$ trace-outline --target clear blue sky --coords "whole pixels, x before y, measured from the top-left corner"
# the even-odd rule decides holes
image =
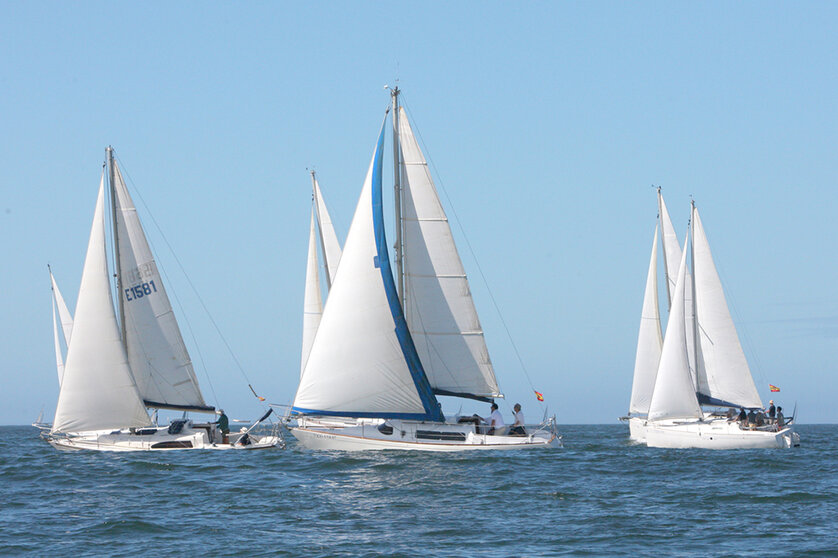
[[[398,78],[409,113],[456,214],[535,385],[562,423],[612,422],[627,410],[642,296],[656,211],[653,183],[661,185],[677,228],[686,231],[690,194],[698,204],[760,393],[767,402],[769,381],[783,388],[777,399],[789,408],[797,401],[803,422],[838,421],[838,268],[833,247],[838,206],[838,4],[825,2],[527,2],[82,3],[1,1],[0,6],[0,347],[0,424],[28,423],[45,407],[49,418],[57,398],[47,264],[51,264],[72,308],[75,302],[105,147],[113,145],[137,197],[142,197],[175,253],[174,257],[137,199],[158,258],[195,331],[198,345],[180,320],[206,396],[236,417],[248,418],[260,412],[242,377],[177,267],[179,259],[257,390],[274,402],[290,402],[299,376],[302,300],[310,202],[309,166],[316,168],[342,239],[348,227],[388,97],[382,87]],[[454,225],[502,390],[536,416],[536,405],[475,262]]]

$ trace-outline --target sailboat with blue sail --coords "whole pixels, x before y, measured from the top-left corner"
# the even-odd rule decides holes
[[[393,449],[440,451],[560,447],[554,416],[540,424],[527,426],[521,436],[492,431],[471,421],[447,420],[437,397],[443,395],[490,401],[501,396],[465,273],[449,225],[421,151],[399,100],[399,89],[392,89],[392,114],[396,218],[395,267],[391,263],[384,223],[383,194],[383,155],[387,116],[381,129],[351,225],[335,271],[317,326],[305,325],[302,373],[291,411],[291,432],[308,448],[347,450]],[[306,283],[306,317],[317,307]],[[309,278],[316,241],[312,224],[309,245]]]

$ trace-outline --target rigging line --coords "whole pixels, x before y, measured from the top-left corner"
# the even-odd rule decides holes
[[[411,122],[414,123],[413,127],[423,147],[423,152],[426,159],[433,168],[434,172],[438,179],[437,181],[445,196],[449,206],[468,249],[471,254],[482,280],[505,331],[518,361],[532,391],[536,391],[525,364],[515,343],[510,331],[478,260],[446,189],[433,159],[430,155],[426,145],[418,128],[415,124],[416,121],[406,103],[401,105],[409,113]],[[538,401],[540,407],[544,409],[545,403]]]

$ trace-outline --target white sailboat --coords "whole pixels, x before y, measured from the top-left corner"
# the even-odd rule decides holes
[[[275,434],[260,437],[231,435],[227,444],[213,422],[198,424],[186,418],[176,420],[164,428],[153,425],[146,408],[214,413],[216,409],[205,402],[162,281],[133,203],[114,159],[112,148],[107,149],[114,239],[113,244],[118,294],[118,319],[114,307],[109,278],[105,226],[105,174],[103,170],[74,318],[70,318],[54,282],[53,289],[61,318],[67,350],[63,373],[57,327],[54,322],[60,389],[53,425],[45,439],[60,449],[87,449],[111,451],[161,450],[203,448],[219,449],[272,447],[281,441]]]
[[[748,428],[720,413],[702,408],[732,408],[759,409],[763,407],[731,317],[698,211],[693,203],[690,224],[690,242],[692,249],[692,275],[687,270],[685,249],[682,255],[671,297],[672,304],[655,376],[649,374],[652,359],[648,359],[645,366],[635,370],[635,384],[640,384],[647,390],[651,383],[652,389],[645,417],[637,416],[630,419],[631,437],[652,447],[725,449],[742,448],[785,448],[799,445],[799,438],[791,421],[781,427],[771,424],[753,428]],[[638,362],[641,351],[640,343],[645,339],[648,347],[653,345],[641,330],[638,347]],[[645,409],[640,405],[630,411],[639,413]],[[647,298],[651,280],[647,278]],[[644,318],[648,307],[644,301]],[[691,302],[687,297],[688,293],[693,295]],[[634,389],[631,404],[635,404]]]
[[[436,395],[458,396],[486,401],[501,396],[464,271],[448,223],[423,156],[398,99],[398,88],[392,89],[396,208],[396,277],[392,271],[385,232],[382,202],[382,167],[385,127],[381,130],[346,241],[318,325],[304,328],[303,370],[291,412],[293,434],[308,448],[347,450],[393,449],[444,451],[546,447],[560,447],[554,418],[527,428],[524,436],[509,436],[499,431],[492,434],[470,421],[446,421]],[[313,225],[310,239],[308,277],[316,270]],[[310,279],[306,291],[306,317],[316,306],[314,297],[309,298]]]

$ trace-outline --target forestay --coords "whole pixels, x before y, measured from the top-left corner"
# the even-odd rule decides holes
[[[465,272],[452,236],[448,220],[441,204],[427,164],[410,126],[405,111],[401,107],[399,117],[399,137],[403,162],[403,231],[405,283],[405,312],[410,331],[428,379],[436,393],[486,397],[500,396],[499,389]]]
[[[700,352],[698,382],[698,395],[708,403],[727,404],[749,408],[763,406],[752,377],[724,296],[723,290],[697,208],[693,207],[692,217],[693,245],[693,272],[695,276],[695,289]]]
[[[396,299],[393,307],[395,288],[389,265],[381,204],[381,170],[384,129],[382,128],[345,244],[340,262],[294,402],[293,412],[325,415],[427,419],[439,419],[441,414],[417,358]]]
[[[126,341],[129,363],[141,395],[149,406],[210,409],[205,403],[194,372],[192,363],[184,343],[172,308],[132,200],[128,192],[115,160],[113,172],[119,251],[120,262],[119,295],[123,298]]]
[[[56,433],[147,426],[151,424],[137,390],[122,343],[112,302],[106,255],[104,224],[104,177],[99,190],[77,303],[74,323],[52,431]]]
[[[643,302],[638,340],[630,405],[629,410],[631,414],[648,414],[651,399],[661,355],[662,343],[658,297],[657,268],[657,244],[658,227],[656,227],[654,237]]]

